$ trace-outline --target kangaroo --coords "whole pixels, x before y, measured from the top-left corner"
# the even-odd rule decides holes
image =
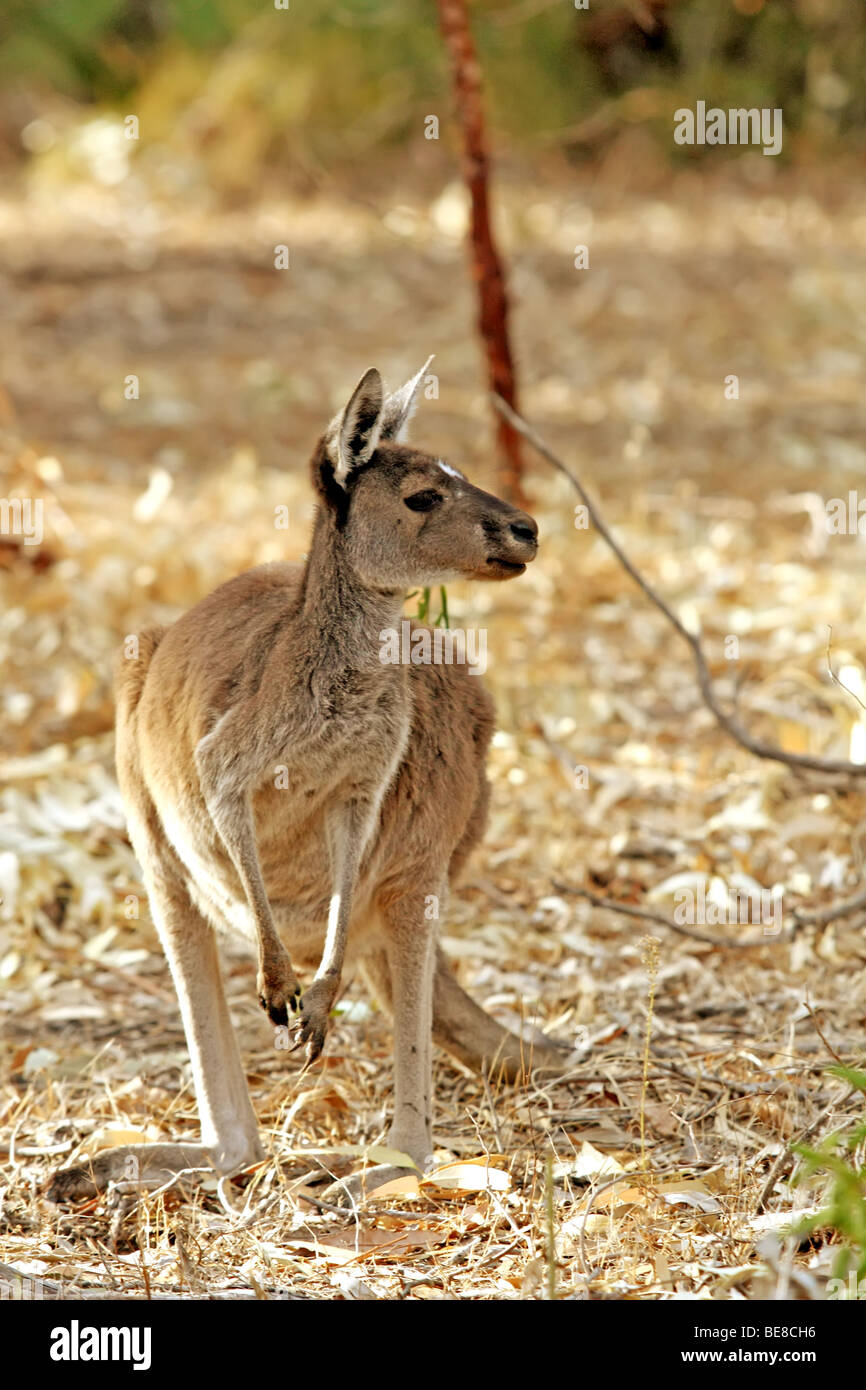
[[[242,935],[256,951],[258,1000],[275,1026],[290,1023],[309,1064],[320,1055],[344,966],[357,963],[394,1023],[394,1104],[389,1144],[423,1168],[432,1152],[432,1041],[475,1069],[495,1068],[515,1080],[532,1064],[561,1069],[562,1050],[548,1039],[528,1048],[475,1004],[457,983],[436,941],[436,928],[454,879],[483,833],[488,801],[485,757],[494,722],[491,699],[465,665],[398,665],[382,659],[383,638],[400,624],[406,589],[464,578],[501,581],[521,575],[537,553],[537,525],[529,515],[474,486],[455,467],[404,442],[429,361],[398,392],[386,395],[378,370],[368,370],[313,452],[310,469],[318,504],[307,561],[262,565],[223,584],[170,627],[141,632],[136,659],[119,659],[116,676],[118,777],[154,920],[174,979],[190,1054],[201,1127],[201,1143],[133,1145],[102,1152],[86,1166],[56,1172],[48,1193],[56,1200],[82,1198],[121,1178],[157,1186],[189,1168],[231,1173],[262,1159],[263,1151],[223,990],[214,929]],[[303,991],[295,966],[316,973]]]

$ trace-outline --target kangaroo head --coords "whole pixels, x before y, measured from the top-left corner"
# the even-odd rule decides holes
[[[437,584],[460,578],[503,580],[521,574],[537,552],[537,524],[528,514],[472,485],[454,466],[405,444],[405,434],[430,360],[397,392],[386,395],[378,370],[368,370],[324,436],[313,459],[313,480],[322,501],[342,535],[349,559],[364,582],[382,589]]]

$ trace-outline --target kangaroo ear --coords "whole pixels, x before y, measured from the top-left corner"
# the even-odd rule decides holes
[[[414,413],[419,393],[426,373],[433,359],[432,354],[417,374],[407,382],[396,392],[387,396],[383,411],[381,430],[381,438],[401,443],[406,437],[408,423]]]
[[[362,377],[343,411],[334,418],[326,433],[325,440],[326,451],[333,466],[335,480],[344,488],[351,471],[369,460],[378,445],[382,424],[384,392],[380,373],[372,367]]]

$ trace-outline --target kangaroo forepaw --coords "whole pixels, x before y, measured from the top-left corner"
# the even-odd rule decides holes
[[[288,1025],[289,1011],[296,1014],[300,1006],[301,986],[286,954],[284,959],[269,961],[260,967],[257,978],[257,991],[260,1005],[275,1025],[284,1026]]]
[[[306,1067],[312,1064],[322,1053],[328,1028],[330,1012],[336,993],[336,987],[329,979],[316,980],[303,995],[300,1004],[300,1013],[295,1032],[295,1040],[292,1050],[306,1046]]]

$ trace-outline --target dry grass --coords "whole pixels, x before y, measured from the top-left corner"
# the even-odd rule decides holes
[[[317,1206],[319,1178],[348,1171],[387,1131],[390,1027],[350,982],[321,1065],[305,1077],[272,1044],[245,956],[226,955],[227,986],[270,1159],[242,1177],[141,1196],[120,1192],[70,1211],[50,1206],[41,1190],[53,1167],[128,1133],[192,1139],[197,1123],[181,1026],[125,830],[111,763],[110,663],[117,641],[144,621],[168,619],[229,574],[261,560],[303,552],[310,499],[300,463],[331,402],[375,359],[395,376],[437,347],[442,397],[418,417],[418,437],[484,479],[483,416],[458,242],[444,210],[407,193],[402,224],[387,231],[377,210],[336,202],[166,223],[146,270],[127,266],[136,210],[117,195],[115,233],[85,222],[75,201],[59,199],[48,231],[37,200],[0,209],[23,276],[3,289],[16,337],[5,346],[1,493],[45,498],[44,544],[0,548],[2,699],[0,858],[3,1081],[0,1096],[0,1259],[73,1295],[391,1298],[698,1297],[820,1296],[831,1267],[828,1244],[766,1241],[821,1192],[777,1183],[763,1212],[756,1210],[768,1171],[825,1107],[824,1132],[857,1111],[825,1069],[831,1049],[850,1062],[862,1057],[866,978],[862,913],[741,952],[735,942],[755,927],[710,926],[730,947],[689,942],[661,930],[645,1089],[646,1172],[639,1161],[648,989],[641,924],[588,905],[554,884],[580,886],[669,913],[680,874],[777,885],[786,914],[850,894],[862,878],[862,785],[828,785],[752,759],[720,733],[697,698],[689,658],[596,540],[572,526],[572,500],[561,481],[537,472],[530,484],[544,536],[541,558],[519,584],[451,594],[453,621],[489,626],[489,679],[499,704],[490,831],[445,926],[445,943],[467,988],[506,1023],[542,1026],[577,1048],[568,1079],[516,1089],[483,1082],[441,1056],[436,1065],[438,1159],[485,1161],[409,1191],[370,1200],[352,1216]],[[718,678],[738,677],[742,717],[787,746],[843,757],[862,747],[864,712],[826,673],[827,625],[847,683],[863,679],[861,538],[830,536],[810,518],[862,478],[863,201],[827,184],[682,187],[660,199],[529,184],[504,191],[527,380],[523,407],[580,466],[634,560],[690,621],[701,621]],[[290,286],[250,263],[278,225],[292,225],[303,258]],[[594,278],[581,280],[566,254],[575,241],[591,240]],[[140,371],[143,398],[124,415],[121,382]],[[724,401],[722,379],[740,372],[741,400]],[[274,530],[274,507],[289,506],[290,531]],[[725,661],[723,640],[738,635],[739,661]],[[430,319],[416,344],[417,305]]]

